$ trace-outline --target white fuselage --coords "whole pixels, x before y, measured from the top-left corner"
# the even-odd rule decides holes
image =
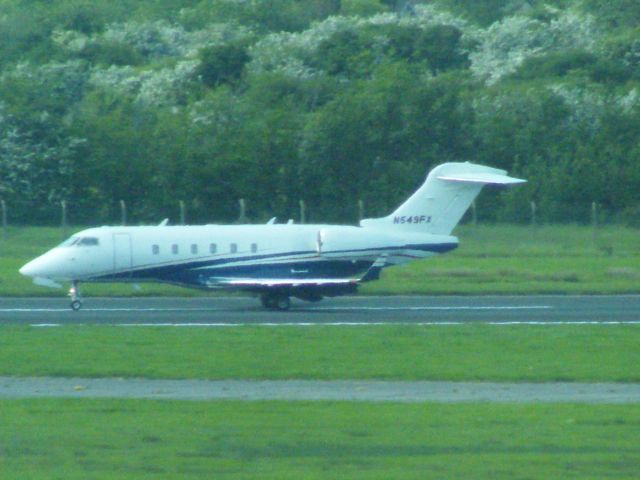
[[[289,225],[274,225],[102,227],[81,231],[62,244],[30,262],[20,270],[25,275],[56,281],[160,281],[199,287],[217,287],[220,279],[239,278],[352,278],[365,271],[382,255],[386,256],[385,265],[399,264],[451,250],[457,246],[457,238],[452,236],[402,232],[402,234],[374,229],[349,226],[307,225]]]

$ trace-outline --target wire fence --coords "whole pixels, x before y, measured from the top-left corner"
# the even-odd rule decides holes
[[[591,224],[595,235],[604,211],[597,202],[591,202],[589,209],[589,218],[584,218],[582,223]],[[73,223],[69,217],[69,202],[63,199],[60,203],[60,225],[65,234]],[[240,224],[251,223],[251,219],[247,216],[247,202],[243,197],[237,200],[238,208],[238,217],[231,223]],[[0,200],[2,234],[5,235],[10,222],[10,207],[5,200]],[[466,224],[477,225],[479,216],[477,203],[474,200],[462,221]],[[535,201],[529,202],[528,223],[534,227],[541,223],[539,219],[539,208]],[[302,198],[298,203],[298,217],[294,220],[301,224],[307,223],[308,217],[308,205]],[[178,225],[186,225],[188,220],[187,203],[183,200],[178,200]],[[119,224],[124,226],[129,223],[128,206],[126,200],[119,200]],[[354,212],[357,212],[358,222],[369,215],[374,217],[378,215],[367,214],[365,202],[360,198],[354,206]],[[286,222],[293,223],[294,219],[286,218]],[[527,214],[523,214],[523,218],[527,218]]]

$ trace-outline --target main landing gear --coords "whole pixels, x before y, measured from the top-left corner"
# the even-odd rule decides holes
[[[69,291],[69,296],[71,299],[70,306],[72,310],[77,311],[82,307],[82,303],[80,297],[78,286],[78,282],[73,281],[71,287]]]
[[[263,293],[260,297],[261,302],[263,306],[268,309],[275,310],[279,310],[284,311],[289,310],[291,304],[289,295],[278,293]]]

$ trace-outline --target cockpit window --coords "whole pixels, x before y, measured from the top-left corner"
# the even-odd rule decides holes
[[[95,246],[99,245],[99,241],[98,238],[94,237],[85,237],[80,239],[80,241],[76,244],[79,246]]]
[[[60,248],[69,247],[76,244],[80,239],[79,237],[73,237],[73,236],[62,242],[58,247]]]
[[[62,248],[76,246],[80,247],[80,246],[84,247],[89,246],[99,246],[99,239],[95,237],[82,237],[72,236],[57,247]]]

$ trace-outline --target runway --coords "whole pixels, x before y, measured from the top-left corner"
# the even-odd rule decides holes
[[[85,298],[82,310],[75,312],[70,310],[67,298],[0,298],[0,325],[23,325],[52,326],[105,324],[131,326],[219,327],[249,325],[286,326],[396,324],[452,325],[481,323],[500,325],[525,324],[560,325],[565,324],[640,325],[640,295],[610,296],[545,296],[375,296],[362,296],[330,298],[317,303],[293,302],[291,310],[285,312],[264,310],[256,298],[238,297],[161,298]]]
[[[179,380],[60,378],[22,378],[0,377],[0,398],[111,398],[208,401],[217,400],[266,401],[338,401],[401,402],[405,403],[426,402],[454,403],[465,402],[516,403],[598,403],[617,404],[640,403],[640,384],[590,383],[519,383],[420,381],[414,382],[390,381],[321,381],[299,380],[271,381],[223,380],[216,381],[198,380]]]

